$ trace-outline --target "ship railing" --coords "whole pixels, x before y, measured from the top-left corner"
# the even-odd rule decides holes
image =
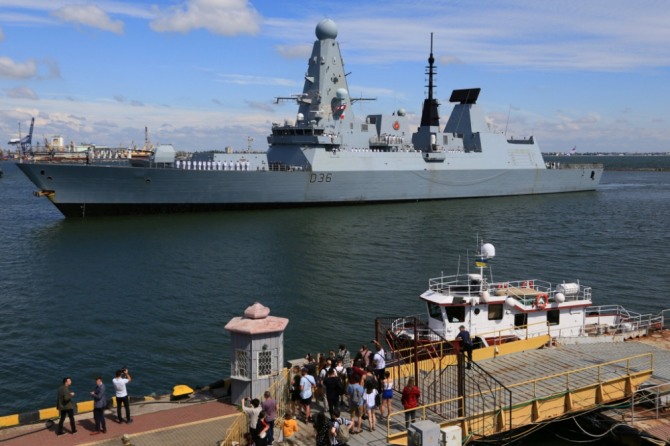
[[[630,311],[619,305],[604,305],[602,306],[591,306],[586,309],[586,313],[588,321],[587,325],[596,327],[600,330],[605,330],[610,333],[624,333],[637,330],[661,330],[664,326],[664,312],[657,314],[642,314]]]
[[[635,421],[664,418],[668,416],[661,412],[666,412],[670,405],[670,383],[664,383],[656,385],[650,385],[643,384],[631,395],[630,412],[630,424],[634,425]],[[626,416],[625,411],[622,415]]]
[[[501,328],[494,330],[483,332],[474,332],[472,337],[485,338],[490,346],[493,345],[499,345],[507,341],[511,337],[522,340],[532,338],[543,335],[548,334],[547,323],[544,321],[511,327]]]

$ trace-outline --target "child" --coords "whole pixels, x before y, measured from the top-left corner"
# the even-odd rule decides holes
[[[298,426],[297,422],[293,417],[291,413],[287,412],[284,416],[284,419],[281,426],[282,430],[283,440],[284,443],[292,446],[296,444],[293,438],[294,434],[298,431]]]
[[[366,391],[363,397],[365,402],[365,408],[367,413],[370,431],[375,431],[375,424],[376,420],[375,407],[376,405],[375,400],[378,393],[376,386],[374,382],[367,382],[366,385]]]

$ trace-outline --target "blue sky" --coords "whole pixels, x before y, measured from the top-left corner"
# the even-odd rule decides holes
[[[375,102],[359,101],[353,109],[359,119],[369,113],[390,113],[402,106],[417,125],[425,92],[425,70],[432,31],[437,65],[437,94],[443,126],[451,110],[448,99],[452,89],[482,87],[479,102],[493,127],[515,137],[534,135],[545,152],[566,151],[576,145],[578,152],[603,151],[646,152],[670,152],[670,117],[667,106],[670,96],[670,8],[666,0],[621,1],[617,0],[481,0],[290,1],[199,0],[118,1],[0,0],[0,148],[17,135],[19,122],[24,133],[33,115],[36,119],[34,142],[61,135],[69,142],[117,146],[142,145],[146,125],[153,143],[173,143],[178,150],[246,149],[248,136],[253,138],[253,149],[264,150],[272,122],[294,119],[298,107],[293,103],[274,104],[274,97],[300,93],[317,23],[327,17],[336,22],[351,95],[378,98]]]

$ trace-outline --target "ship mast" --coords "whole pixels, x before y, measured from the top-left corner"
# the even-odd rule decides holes
[[[429,64],[427,68],[428,82],[428,96],[424,101],[421,122],[421,126],[430,127],[432,126],[439,127],[439,123],[438,104],[437,100],[433,98],[433,91],[434,87],[433,80],[433,76],[436,74],[434,64],[435,60],[433,54],[433,33],[431,33],[431,44],[430,55],[428,59]]]

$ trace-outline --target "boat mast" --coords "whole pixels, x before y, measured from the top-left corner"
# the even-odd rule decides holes
[[[434,87],[433,80],[433,76],[436,74],[434,64],[435,61],[433,53],[433,33],[431,33],[431,45],[430,54],[428,60],[429,64],[427,68],[428,82],[428,96],[424,101],[421,122],[421,126],[430,127],[432,126],[439,127],[438,101],[433,97],[433,91]]]

